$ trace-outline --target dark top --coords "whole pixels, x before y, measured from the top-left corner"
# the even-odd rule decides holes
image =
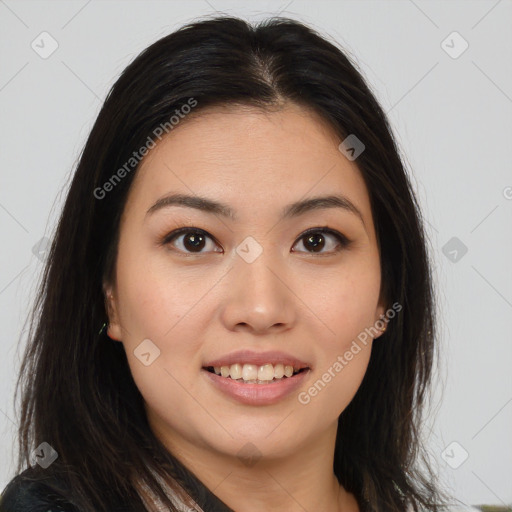
[[[32,472],[30,467],[20,474],[14,477],[8,484],[2,493],[0,500],[0,512],[79,512],[76,508],[65,499],[62,495],[51,488],[43,481],[34,481],[27,478]]]
[[[28,468],[10,481],[3,491],[0,498],[0,512],[82,512],[78,508],[70,503],[64,496],[65,492],[62,486],[53,480],[47,480],[38,479],[34,481],[33,468]],[[192,486],[185,488],[205,512],[234,512],[208,489],[195,475],[191,474]],[[130,512],[130,507],[128,503],[123,503],[110,512]],[[62,493],[58,492],[58,488],[62,489]]]

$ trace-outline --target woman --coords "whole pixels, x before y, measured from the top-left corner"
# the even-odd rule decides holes
[[[149,46],[129,65],[110,91],[86,144],[69,191],[45,269],[19,383],[23,392],[18,473],[5,490],[0,510],[133,511],[153,510],[254,511],[440,511],[445,499],[428,465],[416,466],[424,453],[419,430],[435,355],[434,302],[426,244],[420,212],[383,111],[355,67],[339,49],[299,22],[276,17],[253,27],[238,18],[221,17],[190,24]]]

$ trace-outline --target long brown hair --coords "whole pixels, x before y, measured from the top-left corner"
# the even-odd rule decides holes
[[[34,307],[16,395],[22,390],[18,471],[31,464],[30,452],[43,441],[48,443],[58,452],[58,459],[43,472],[66,483],[72,500],[85,511],[115,510],[119,503],[130,503],[130,510],[146,510],[132,482],[136,473],[171,510],[175,510],[152,472],[189,489],[194,476],[165,449],[148,426],[141,394],[134,383],[122,345],[110,341],[99,329],[107,319],[101,282],[113,272],[118,241],[120,218],[138,165],[133,165],[110,187],[107,198],[98,192],[162,124],[193,97],[196,114],[207,105],[244,104],[270,109],[288,101],[314,110],[327,120],[341,139],[355,133],[366,147],[356,162],[368,189],[380,253],[384,297],[403,306],[373,349],[367,372],[356,395],[340,417],[335,450],[334,472],[341,484],[356,496],[363,511],[403,512],[407,509],[438,511],[445,500],[426,458],[419,433],[436,353],[436,323],[431,271],[422,217],[385,114],[360,73],[342,50],[300,22],[284,18],[272,18],[253,26],[235,17],[220,17],[192,22],[146,48],[123,72],[109,92],[81,154],[53,240]]]

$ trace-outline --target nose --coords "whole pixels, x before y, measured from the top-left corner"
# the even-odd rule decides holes
[[[289,329],[293,326],[297,317],[297,303],[298,299],[293,292],[289,274],[270,252],[264,251],[257,259],[249,263],[239,256],[234,257],[233,267],[227,276],[221,314],[222,321],[228,330],[237,331],[245,330],[254,334],[275,333]]]

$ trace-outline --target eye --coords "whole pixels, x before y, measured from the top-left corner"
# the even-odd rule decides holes
[[[318,253],[322,254],[329,253],[336,253],[350,244],[350,240],[342,234],[335,230],[325,227],[323,228],[313,228],[302,234],[299,239],[306,251],[310,253]],[[332,248],[334,245],[334,250],[321,251],[325,248],[326,244]],[[329,237],[331,240],[330,245],[328,241]],[[333,238],[337,244],[332,242]]]
[[[160,243],[163,245],[172,245],[180,252],[187,254],[200,254],[211,251],[213,247],[215,252],[222,252],[222,250],[215,251],[214,246],[219,246],[208,233],[198,228],[185,227],[174,231],[165,236]],[[350,244],[350,240],[345,236],[337,231],[326,227],[310,229],[301,235],[298,240],[306,250],[304,252],[322,254],[336,253]],[[331,250],[323,251],[326,246],[331,248]],[[212,243],[208,251],[208,240]],[[206,251],[202,250],[206,247]]]
[[[165,236],[161,243],[164,245],[172,244],[175,240],[183,239],[176,244],[179,251],[182,252],[196,254],[200,254],[208,251],[202,251],[203,248],[208,246],[207,239],[213,242],[213,238],[201,229],[187,227],[176,230]],[[215,251],[219,253],[223,251]]]

